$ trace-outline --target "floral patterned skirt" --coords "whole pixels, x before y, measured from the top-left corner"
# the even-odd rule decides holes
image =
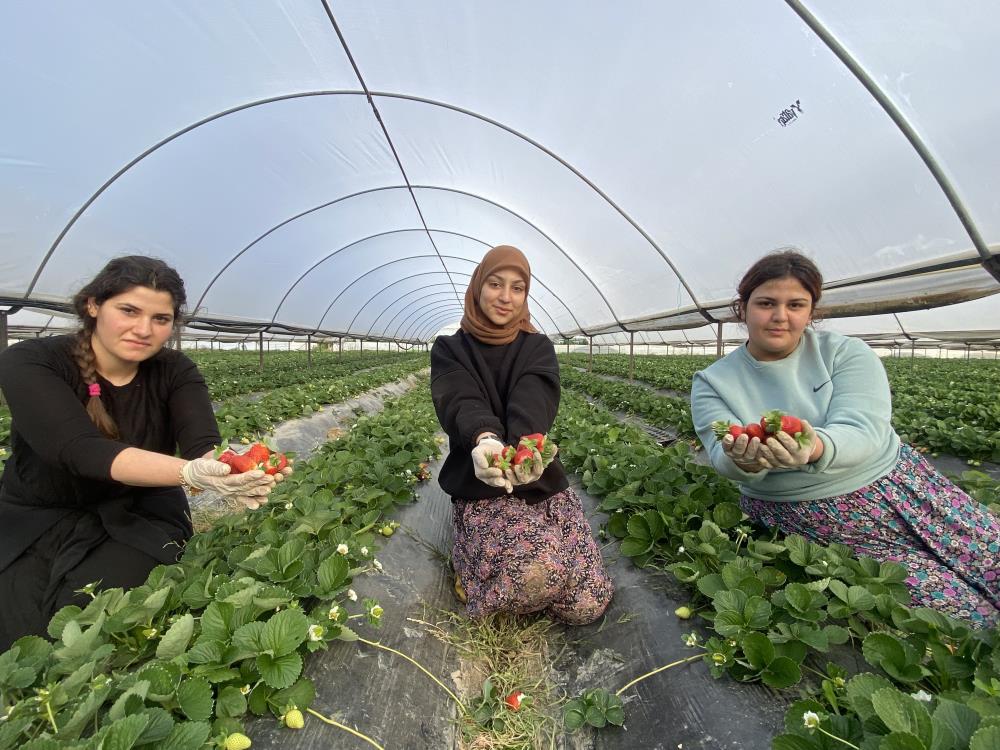
[[[904,443],[897,464],[887,475],[852,493],[813,501],[781,502],[742,497],[741,506],[753,520],[788,534],[798,534],[822,544],[843,543],[857,553],[882,561],[896,561],[906,566],[914,605],[930,607],[980,628],[1000,621],[1000,520],[935,470],[924,457]]]
[[[477,619],[499,612],[521,614],[541,612],[568,624],[586,624],[594,621],[606,610],[613,593],[613,587],[579,500],[572,489],[566,489],[539,503],[531,505],[513,496],[473,501],[457,500],[453,506],[454,547],[453,566],[466,591],[468,616]]]

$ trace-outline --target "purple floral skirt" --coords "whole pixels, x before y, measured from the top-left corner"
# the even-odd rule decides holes
[[[613,587],[579,500],[572,489],[568,489],[532,506],[513,496],[473,501],[458,500],[453,505],[454,549],[453,566],[466,590],[468,616],[477,619],[499,612],[521,614],[540,612],[568,624],[586,624],[594,621],[605,611],[612,597]]]
[[[753,520],[788,534],[798,534],[822,544],[843,543],[859,554],[881,561],[896,561],[906,566],[914,605],[930,607],[980,628],[1000,622],[1000,520],[934,469],[924,457],[905,444],[901,448],[899,460],[891,472],[876,481],[849,494],[812,501],[781,502],[742,497],[741,507]]]

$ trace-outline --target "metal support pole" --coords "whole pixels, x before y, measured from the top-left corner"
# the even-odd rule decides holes
[[[630,333],[629,356],[629,380],[632,381],[634,380],[634,331]]]
[[[307,362],[309,367],[312,367],[312,353],[311,334],[307,334]]]
[[[342,357],[343,349],[343,337],[339,337],[338,340],[338,356]]]
[[[260,331],[258,335],[259,366],[260,373],[264,371],[264,348],[263,331]]]
[[[174,347],[177,351],[181,351],[181,331],[179,328],[175,331],[174,338]]]
[[[717,323],[716,356],[720,358],[723,356],[723,350],[722,335],[723,325],[721,321]]]
[[[8,345],[8,311],[2,310],[0,313],[0,352],[4,351]]]
[[[588,372],[592,372],[593,356],[593,336],[588,337],[589,345]]]

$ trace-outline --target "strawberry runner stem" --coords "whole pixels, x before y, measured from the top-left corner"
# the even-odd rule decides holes
[[[830,738],[836,740],[841,743],[855,750],[861,750],[858,746],[834,734],[825,730],[821,727],[816,727],[817,731]]]
[[[313,715],[322,721],[345,731],[365,741],[379,750],[384,750],[384,747],[380,745],[370,737],[349,727],[319,713],[311,708],[305,709],[309,714]]]
[[[619,696],[629,688],[641,681],[658,673],[670,668],[703,658],[703,654],[698,654],[676,661],[660,667],[644,674],[631,681],[617,691],[614,695]]]
[[[466,708],[459,698],[435,676],[418,662],[402,652],[377,642],[370,641],[363,638],[358,638],[359,642],[388,651],[405,659],[414,665],[428,676],[450,696],[458,706],[464,715],[468,713]]]

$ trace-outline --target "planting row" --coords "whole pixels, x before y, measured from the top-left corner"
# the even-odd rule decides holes
[[[417,478],[426,476],[422,462],[436,454],[436,423],[424,386],[392,404],[378,416],[361,418],[343,438],[324,447],[273,492],[271,503],[259,512],[224,517],[211,531],[192,537],[179,564],[156,567],[144,585],[132,590],[88,591],[93,600],[84,608],[69,606],[56,613],[48,628],[54,644],[33,636],[20,639],[0,660],[0,748],[153,748],[248,747],[244,722],[249,715],[272,714],[292,729],[300,727],[317,689],[303,674],[303,658],[337,640],[357,641],[356,623],[378,626],[384,611],[375,600],[359,601],[350,586],[355,575],[382,569],[375,556],[377,541],[393,532],[385,516],[395,505],[412,501]],[[322,687],[348,691],[350,685]]]
[[[903,566],[856,557],[842,545],[823,547],[796,536],[783,537],[749,526],[739,506],[736,486],[694,461],[686,443],[663,448],[635,427],[616,423],[612,414],[572,393],[565,393],[554,435],[567,468],[580,474],[585,490],[601,498],[601,509],[610,514],[603,532],[620,540],[620,551],[638,565],[666,570],[691,588],[691,601],[677,613],[684,618],[695,612],[711,629],[707,638],[694,632],[684,639],[717,678],[726,675],[739,682],[760,681],[775,689],[807,690],[807,697],[794,703],[786,714],[786,732],[773,740],[774,750],[812,750],[848,746],[870,750],[984,750],[1000,744],[1000,631],[975,631],[932,610],[910,608]],[[570,703],[566,720],[601,725],[617,717],[621,702],[596,688]],[[853,642],[874,671],[852,676],[834,661],[835,646]]]
[[[380,385],[398,380],[427,367],[427,355],[409,355],[404,361],[372,367],[361,371],[357,374],[319,380],[272,390],[259,398],[237,397],[226,400],[216,409],[216,417],[223,440],[229,442],[244,440],[249,441],[253,436],[271,431],[277,423],[290,419],[307,416],[327,404],[339,403]]]
[[[1000,390],[1000,363],[985,360],[967,361],[922,359],[887,359],[883,361],[893,394],[893,425],[904,441],[927,450],[944,452],[974,461],[1000,462],[1000,400],[995,396]],[[653,356],[635,358],[635,378],[656,387],[689,392],[693,373],[710,365],[714,357],[688,355],[667,357]],[[628,378],[629,358],[623,355],[603,355],[593,358],[593,372]],[[561,363],[575,367],[587,367],[588,355],[574,354],[560,356]]]
[[[716,360],[716,356],[702,355],[679,355],[663,356],[652,355],[648,356],[635,356],[634,361],[635,379],[649,383],[658,388],[686,393],[690,391],[692,378],[696,372],[704,369]],[[610,354],[593,357],[592,371],[596,373],[628,378],[630,369],[630,359],[628,355]],[[558,357],[562,363],[581,368],[587,368],[590,361],[589,354],[571,354]]]
[[[607,407],[639,416],[652,425],[660,427],[670,427],[683,439],[697,441],[693,427],[689,402],[684,399],[658,395],[645,386],[635,385],[619,380],[610,380],[569,367],[563,367],[561,371],[561,382],[564,387],[579,391],[598,399]]]
[[[259,371],[259,354],[255,352],[214,352],[185,350],[186,354],[197,364],[207,382],[211,398],[216,401],[238,395],[269,390],[319,379],[328,379],[355,372],[362,368],[393,363],[421,357],[426,358],[426,354],[358,352],[354,351],[341,354],[334,352],[313,352],[312,365],[308,365],[308,353],[299,351],[265,352],[265,370]]]

